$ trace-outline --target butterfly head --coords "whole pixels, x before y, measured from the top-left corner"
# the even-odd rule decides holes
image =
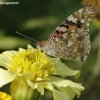
[[[35,44],[38,49],[42,49],[44,52],[44,50],[46,46],[46,41],[41,41],[43,42],[38,42]]]

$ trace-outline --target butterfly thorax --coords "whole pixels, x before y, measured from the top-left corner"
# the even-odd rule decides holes
[[[56,52],[53,48],[55,47],[51,47],[53,46],[49,44],[48,46],[47,44],[47,40],[44,41],[40,42],[39,41],[36,45],[36,47],[42,50],[47,54],[49,55],[56,56]]]

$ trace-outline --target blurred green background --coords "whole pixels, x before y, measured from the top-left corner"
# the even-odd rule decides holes
[[[18,0],[19,4],[14,4],[8,5],[4,4],[0,4],[0,51],[1,53],[6,50],[10,50],[15,49],[13,50],[18,50],[19,47],[27,48],[27,44],[32,44],[30,45],[34,46],[34,42],[33,41],[21,36],[22,35],[16,34],[16,30],[17,31],[34,39],[38,41],[41,41],[48,37],[51,32],[64,20],[70,15],[79,9],[82,8],[82,0],[36,0]],[[72,78],[73,81],[81,83],[85,88],[84,92],[83,90],[79,99],[75,98],[73,99],[76,100],[100,100],[100,27],[97,25],[92,21],[91,25],[90,26],[90,32],[89,32],[91,39],[92,44],[92,48],[88,57],[85,62],[79,62],[64,60],[62,60],[67,66],[73,69],[76,69],[81,70],[81,74],[79,78],[78,79],[74,79]],[[40,100],[53,100],[52,97],[52,93],[46,91],[44,96],[42,96],[41,95]],[[8,84],[0,89],[0,91],[4,91],[8,92]],[[15,0],[0,0],[2,1],[15,2],[17,1]]]

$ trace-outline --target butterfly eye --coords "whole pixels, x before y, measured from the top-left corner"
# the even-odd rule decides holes
[[[38,42],[36,45],[37,48],[41,48],[45,45],[44,42],[45,41],[41,42]]]

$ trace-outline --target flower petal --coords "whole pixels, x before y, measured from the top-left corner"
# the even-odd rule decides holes
[[[41,93],[42,96],[44,93],[44,89],[42,85],[38,83],[34,83],[30,80],[27,80],[28,85],[32,87],[33,89],[37,89],[39,93]]]
[[[22,80],[23,81],[32,80],[33,78],[33,74],[31,73],[26,73],[22,74],[18,74],[16,75],[20,81]]]
[[[38,92],[40,92],[42,96],[43,94],[44,96],[44,89],[38,82],[37,87]]]
[[[52,80],[49,81],[57,88],[65,94],[66,94],[66,96],[70,99],[72,99],[77,93],[78,98],[82,89],[83,91],[84,89],[85,88],[81,86],[81,84],[73,82],[69,80],[67,80],[53,76],[48,77]]]
[[[35,50],[37,49],[33,48],[29,43],[27,47],[29,48],[27,49],[31,49]]]
[[[38,88],[37,87],[37,83],[32,82],[31,80],[27,80],[28,85],[32,87],[34,89]]]
[[[19,48],[19,52],[27,51],[25,49],[21,48]]]
[[[11,71],[2,69],[1,67],[0,69],[0,87],[1,87],[6,84],[10,82],[15,79],[15,76]]]
[[[49,76],[50,79],[52,79],[48,81],[52,82],[52,84],[56,85],[54,86],[63,87],[70,86],[75,87],[79,89],[82,89],[83,91],[84,87],[82,87],[80,83],[76,83],[71,81],[72,80],[67,80],[53,76]]]
[[[52,82],[51,84],[48,80],[47,82],[43,81],[43,82],[38,83],[41,84],[44,88],[49,90],[52,91],[53,91],[54,87],[53,88]]]
[[[80,71],[78,70],[73,70],[69,68],[63,63],[61,62],[60,58],[54,58],[53,61],[55,65],[54,64],[56,71],[57,75],[71,76],[75,76],[75,78],[78,78],[80,75]]]
[[[0,65],[5,67],[5,68],[9,69],[11,65],[10,66],[11,59],[12,61],[12,57],[15,53],[16,55],[16,51],[12,50],[13,51],[6,51],[1,54],[0,55]]]
[[[72,89],[73,88],[69,86],[67,87],[58,87],[59,90],[65,94],[68,98],[68,100],[72,100],[75,96],[77,93]]]
[[[69,100],[67,96],[62,92],[55,89],[53,91],[54,100]]]

